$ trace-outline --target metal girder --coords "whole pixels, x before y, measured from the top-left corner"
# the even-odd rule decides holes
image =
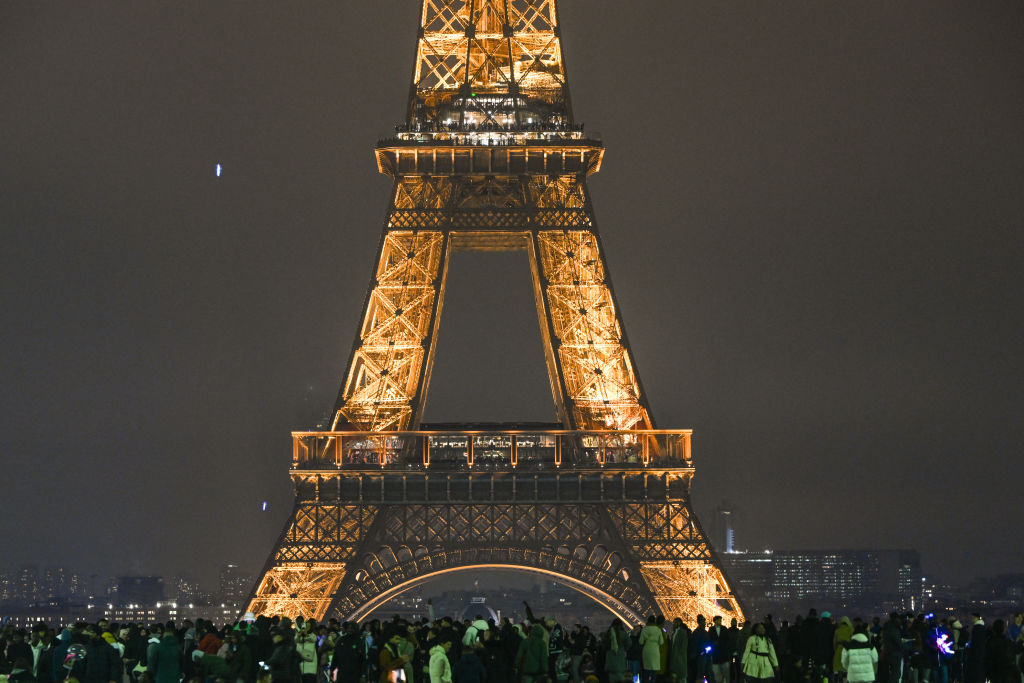
[[[526,248],[536,262],[533,272],[538,311],[556,406],[568,429],[625,429],[652,424],[624,334],[590,208],[585,181],[581,176],[516,176],[401,177],[396,181],[374,280],[366,304],[361,331],[339,400],[335,425],[343,421],[362,430],[380,431],[416,428],[427,390],[443,294],[450,243],[461,243],[465,249],[483,241],[485,248]],[[485,236],[493,230],[502,236],[499,242],[487,242]]]
[[[258,613],[302,614],[320,619],[329,614],[349,618],[363,616],[387,598],[436,574],[483,566],[501,566],[551,575],[588,595],[625,620],[635,624],[653,612],[692,619],[698,614],[739,618],[743,615],[691,510],[687,492],[689,468],[627,470],[627,465],[606,464],[605,468],[540,474],[487,471],[474,472],[401,466],[391,474],[378,469],[293,470],[292,476],[300,499],[249,609]]]
[[[530,120],[570,119],[568,93],[554,0],[424,0],[418,40],[410,105],[410,118],[436,122],[455,120],[461,122],[525,123]]]
[[[709,560],[666,561],[641,562],[641,570],[644,580],[651,589],[662,614],[678,616],[689,622],[696,619],[696,615],[701,614],[709,621],[716,616],[722,616],[726,621],[734,617],[742,621],[743,615],[735,596],[730,592],[721,569]]]
[[[378,255],[330,432],[297,434],[292,445],[296,507],[252,596],[250,612],[323,618],[329,611],[359,619],[390,596],[440,573],[495,566],[544,573],[586,593],[627,621],[637,622],[653,611],[690,620],[698,614],[743,617],[717,560],[689,505],[688,490],[691,474],[689,431],[671,438],[655,429],[614,296],[585,180],[600,168],[604,146],[573,120],[554,0],[423,0],[407,121],[377,147],[377,167],[395,180]],[[553,401],[564,431],[446,435],[431,460],[431,433],[419,431],[435,350],[451,250],[527,250]],[[474,443],[491,438],[476,464]]]
[[[317,619],[322,618],[345,576],[345,565],[336,563],[323,564],[280,564],[266,571],[261,579],[247,610],[256,614],[300,616]]]

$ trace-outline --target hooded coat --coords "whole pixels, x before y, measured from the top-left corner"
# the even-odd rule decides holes
[[[850,642],[853,635],[853,627],[848,617],[844,616],[840,621],[839,625],[835,630],[833,637],[833,648],[834,652],[833,663],[833,669],[836,673],[845,671],[842,664],[842,654],[845,648],[846,643]]]
[[[548,648],[544,639],[545,629],[539,624],[534,624],[531,628],[529,637],[520,644],[516,659],[520,675],[529,675],[533,676],[548,672]]]
[[[863,633],[855,633],[849,643],[841,652],[841,664],[846,671],[848,683],[870,683],[875,680],[878,662],[878,654],[874,647],[870,645],[867,635]]]
[[[445,648],[439,644],[430,649],[430,658],[428,667],[429,679],[429,683],[452,683],[452,672]]]

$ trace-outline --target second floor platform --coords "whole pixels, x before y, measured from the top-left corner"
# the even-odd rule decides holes
[[[616,430],[588,431],[523,427],[519,428],[459,429],[436,428],[413,431],[373,432],[343,431],[293,431],[292,470],[324,472],[382,470],[405,471],[577,471],[692,470],[691,444],[692,430]]]

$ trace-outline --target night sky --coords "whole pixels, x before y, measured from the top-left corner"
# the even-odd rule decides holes
[[[920,549],[926,576],[957,580],[1020,569],[1024,421],[1024,5],[1017,0],[949,3],[924,0],[563,2],[560,11],[575,117],[605,139],[604,169],[589,184],[633,355],[659,428],[694,428],[695,508],[705,522],[724,499],[738,506],[737,545],[746,548],[905,547]],[[420,8],[415,0],[116,2],[0,3],[0,429],[3,563],[57,564],[89,571],[212,575],[222,563],[262,567],[291,507],[290,430],[311,428],[334,401],[357,329],[391,186],[376,170],[372,146],[404,116]],[[454,255],[427,412],[429,421],[554,420],[524,253]]]

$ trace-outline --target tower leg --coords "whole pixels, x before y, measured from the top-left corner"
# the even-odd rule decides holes
[[[300,615],[307,619],[322,620],[344,577],[346,564],[340,563],[320,563],[300,564],[278,564],[265,572],[248,607],[248,611],[254,614],[287,616],[293,618]]]
[[[430,356],[426,347],[433,335],[440,310],[443,281],[442,264],[447,262],[447,238],[441,231],[399,230],[387,229],[383,238],[377,267],[364,310],[362,326],[348,365],[348,372],[336,405],[335,427],[345,422],[367,431],[403,430],[418,421],[425,376],[429,376]]]
[[[321,476],[293,472],[292,476],[300,499],[253,592],[247,611],[257,614],[322,619],[327,612],[357,554],[359,546],[377,515],[377,509],[372,506],[340,503],[339,492],[340,478],[325,479]]]
[[[686,560],[682,561],[659,561],[641,562],[641,572],[663,615],[670,619],[678,617],[689,623],[693,623],[697,615],[702,614],[710,621],[715,616],[722,616],[725,622],[734,617],[742,621],[743,615],[736,599],[729,590],[721,570],[709,560]]]

